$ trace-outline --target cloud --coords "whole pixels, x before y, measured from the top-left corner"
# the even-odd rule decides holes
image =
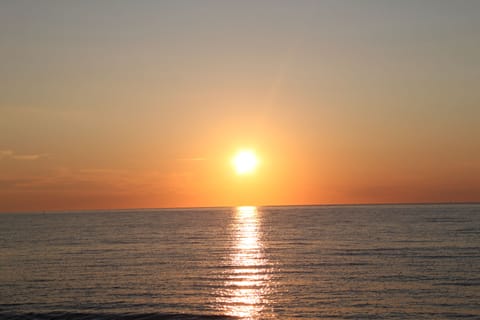
[[[176,159],[179,161],[202,161],[206,160],[206,158],[198,157],[196,158],[182,158]]]
[[[11,150],[0,150],[0,160],[5,159],[11,159],[23,161],[31,161],[36,160],[40,158],[48,156],[48,154],[18,154],[15,152]]]
[[[13,159],[20,160],[36,160],[43,156],[44,155],[38,154],[31,154],[29,155],[16,155],[12,156]]]
[[[47,192],[60,194],[69,193],[127,194],[136,193],[146,194],[162,191],[164,187],[164,181],[168,180],[168,174],[154,171],[134,171],[110,169],[98,168],[89,168],[77,169],[65,167],[57,167],[36,175],[0,177],[0,191],[21,192]]]

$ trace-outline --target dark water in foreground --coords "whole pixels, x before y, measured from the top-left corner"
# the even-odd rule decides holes
[[[35,214],[0,214],[0,319],[227,319],[231,317],[250,319],[450,319],[465,318],[480,319],[480,205],[422,205],[418,206],[350,206],[234,208]]]

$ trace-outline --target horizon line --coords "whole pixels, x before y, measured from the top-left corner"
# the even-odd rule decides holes
[[[46,210],[30,211],[26,210],[16,211],[0,211],[0,214],[35,214],[58,213],[69,213],[92,212],[131,211],[169,210],[187,210],[191,209],[195,210],[208,209],[212,209],[233,208],[245,206],[264,207],[310,207],[333,206],[376,206],[389,205],[393,206],[422,205],[480,205],[480,201],[452,201],[448,202],[383,202],[361,203],[329,203],[307,204],[281,204],[255,205],[246,204],[244,205],[230,205],[208,206],[188,206],[166,207],[138,207],[116,208],[100,208],[70,209],[60,209]]]

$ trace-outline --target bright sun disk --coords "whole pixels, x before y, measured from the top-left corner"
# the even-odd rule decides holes
[[[242,150],[244,151],[239,151],[234,157],[232,161],[234,167],[238,175],[239,174],[245,174],[250,173],[254,171],[258,164],[258,159],[254,152],[250,150]]]

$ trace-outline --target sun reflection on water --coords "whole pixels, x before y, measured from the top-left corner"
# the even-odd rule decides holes
[[[228,315],[240,317],[246,319],[260,319],[260,316],[268,303],[266,295],[269,291],[269,284],[270,276],[268,268],[268,262],[264,255],[260,235],[260,223],[259,214],[256,207],[237,207],[232,225],[232,253],[228,261],[229,268],[225,276],[226,280],[218,301],[220,308]]]

